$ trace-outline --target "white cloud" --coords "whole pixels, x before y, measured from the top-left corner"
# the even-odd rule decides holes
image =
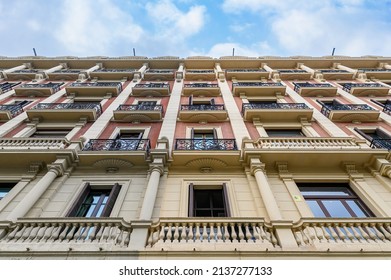
[[[261,56],[266,54],[270,54],[272,50],[271,46],[266,42],[260,42],[254,43],[250,45],[244,45],[239,43],[231,42],[227,42],[225,43],[218,43],[212,46],[209,50],[205,52],[194,51],[189,55],[204,55],[209,56],[214,58],[218,58],[224,56],[230,56],[234,53],[235,56],[241,56],[256,57]]]
[[[143,33],[143,29],[138,25],[133,22],[132,18],[109,0],[65,0],[60,9],[61,24],[55,32],[55,37],[60,43],[64,45],[67,51],[76,55],[93,55],[110,53],[116,47],[120,47],[120,45],[129,45],[139,40]]]
[[[252,23],[238,23],[234,24],[231,24],[228,28],[234,32],[238,32],[237,33],[243,32],[254,26],[254,24]]]

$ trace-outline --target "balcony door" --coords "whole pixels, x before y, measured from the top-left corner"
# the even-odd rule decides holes
[[[391,136],[380,129],[379,128],[371,129],[372,130],[355,128],[354,130],[367,140],[371,142],[370,143],[371,147],[376,148],[381,148],[390,150],[391,148]]]
[[[112,144],[112,150],[137,150],[138,148],[143,135],[143,132],[129,131],[121,131],[116,137]]]
[[[192,135],[193,149],[196,150],[216,150],[216,144],[218,147],[218,140],[217,133],[216,129],[206,130],[196,130],[192,129]]]

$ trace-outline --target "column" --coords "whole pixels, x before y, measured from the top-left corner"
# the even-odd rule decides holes
[[[264,127],[263,128],[263,124],[258,118],[254,118],[253,120],[253,124],[258,132],[260,137],[268,137],[268,135]]]
[[[92,71],[97,70],[101,68],[102,66],[102,64],[96,64],[96,65],[84,71],[80,71],[82,72],[79,74],[78,80],[84,80],[88,78],[89,78],[91,72],[94,72]]]
[[[176,73],[176,77],[175,78],[177,82],[180,82],[184,77],[184,64],[182,63],[180,63],[178,69]]]
[[[279,75],[277,70],[275,70],[270,67],[265,63],[262,63],[262,68],[268,72],[270,73],[269,78],[270,79],[279,79]]]
[[[334,69],[335,68],[342,70],[345,70],[352,73],[357,73],[357,70],[355,70],[346,66],[342,65],[339,63],[335,63],[334,65]]]
[[[46,76],[48,75],[46,74],[52,73],[59,70],[63,69],[67,67],[66,63],[62,63],[57,66],[55,66],[49,69],[43,71],[43,72],[45,75]]]
[[[298,68],[299,68],[313,74],[315,73],[315,70],[309,67],[304,65],[303,63],[298,63]]]
[[[28,64],[22,64],[22,65],[0,71],[0,78],[7,78],[7,73],[11,73],[18,70],[22,70],[28,68]]]
[[[155,158],[151,166],[150,175],[147,186],[139,218],[141,220],[151,220],[153,211],[155,205],[155,201],[157,196],[160,179],[160,177],[163,173],[163,159]]]
[[[6,219],[13,221],[17,220],[17,219],[25,216],[33,206],[40,198],[43,194],[49,187],[54,180],[59,176],[62,176],[67,166],[67,159],[58,159],[52,164],[48,166],[48,171],[37,183],[26,195],[11,212]]]
[[[252,158],[250,161],[250,168],[256,179],[257,184],[264,204],[267,212],[269,216],[270,220],[282,220],[282,216],[276,200],[272,191],[269,183],[265,173],[265,166],[260,160],[256,158]]]
[[[148,63],[144,63],[142,67],[137,71],[134,74],[134,76],[133,81],[135,82],[143,77],[144,72],[146,71],[149,66],[148,66],[149,64]]]
[[[215,63],[215,67],[217,74],[217,78],[221,81],[223,82],[225,79],[225,73],[222,69],[220,65],[220,63]]]
[[[312,126],[310,122],[306,119],[301,121],[302,129],[302,130],[307,137],[320,137],[320,136]]]

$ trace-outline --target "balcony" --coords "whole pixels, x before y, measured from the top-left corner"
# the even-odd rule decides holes
[[[3,82],[5,83],[0,83],[0,94],[2,94],[9,91],[13,89],[13,87],[14,87],[20,84],[20,82],[10,83],[12,82]]]
[[[304,119],[311,120],[313,113],[313,109],[309,108],[306,104],[302,103],[267,103],[263,104],[253,103],[244,103],[242,106],[242,110],[243,118],[247,121],[253,121],[254,118],[259,118],[263,122],[292,122],[299,121],[304,118]]]
[[[223,121],[227,120],[228,115],[224,105],[220,104],[213,105],[207,104],[198,104],[194,105],[181,105],[181,109],[179,112],[179,117],[181,121],[188,122],[198,122],[202,121],[211,122],[216,122]]]
[[[345,70],[335,69],[319,69],[315,71],[318,72],[320,72],[323,76],[324,79],[329,80],[352,80],[354,75],[354,73]]]
[[[79,97],[99,97],[114,96],[118,96],[122,90],[122,84],[119,82],[104,82],[84,83],[80,83],[76,82],[66,87],[66,91],[67,95],[73,95]]]
[[[123,168],[127,169],[134,166],[148,168],[148,158],[150,150],[150,143],[149,139],[90,139],[79,154],[79,165],[88,167],[95,166],[95,167],[110,168],[118,166],[114,168]]]
[[[362,253],[366,251],[387,252],[391,251],[391,231],[389,218],[304,218],[293,226],[292,231],[299,247],[303,248],[310,247],[320,251],[340,251],[345,252],[350,251],[354,251]]]
[[[37,74],[38,74],[43,70],[33,69],[23,69],[21,70],[17,70],[6,74],[7,78],[7,80],[31,80],[35,79]]]
[[[352,94],[352,95],[359,96],[384,96],[388,94],[390,89],[390,88],[383,85],[379,83],[347,83],[343,84],[343,90]]]
[[[23,112],[23,107],[20,105],[14,104],[16,105],[0,105],[0,121],[7,121],[20,114]]]
[[[384,149],[391,150],[391,139],[385,139],[377,138],[373,138],[371,141],[370,146],[371,148]]]
[[[163,116],[163,105],[121,105],[113,112],[115,121],[132,122],[150,122],[161,121]]]
[[[260,80],[263,78],[268,79],[270,74],[270,73],[263,69],[257,68],[253,68],[255,69],[226,69],[226,79],[229,80],[235,79],[238,80]]]
[[[26,111],[29,119],[31,120],[36,118],[47,121],[63,122],[65,121],[76,122],[82,119],[87,119],[87,121],[94,121],[100,116],[102,112],[102,106],[98,103],[86,103],[82,102],[80,103],[77,102],[73,103],[40,103],[30,109]]]
[[[324,104],[323,102],[322,106],[321,113],[327,117],[331,120],[337,122],[351,122],[355,121],[366,122],[374,122],[379,120],[380,112],[365,104]]]
[[[216,74],[214,70],[208,69],[186,69],[185,76],[185,80],[195,81],[197,80],[208,81],[212,81],[216,79]]]
[[[90,77],[94,79],[105,80],[132,80],[136,69],[130,69],[132,68],[126,69],[116,69],[102,68],[100,69],[94,70],[94,71],[90,73]]]
[[[280,246],[276,236],[272,227],[265,223],[264,219],[256,218],[162,218],[150,228],[146,249],[148,251],[219,251],[235,251],[235,244],[240,244],[241,251],[253,251],[280,250]]]
[[[132,90],[132,95],[135,96],[158,96],[156,97],[163,96],[169,96],[169,95],[171,91],[169,83],[165,82],[155,82],[151,83],[148,82],[144,83],[140,83],[135,85]]]
[[[78,69],[61,69],[47,74],[50,80],[66,80],[70,81],[73,80],[77,80],[82,70]]]
[[[50,83],[42,84],[23,84],[15,89],[15,92],[16,96],[49,96],[59,91],[60,90],[63,83],[56,83],[48,82]]]
[[[215,83],[203,82],[195,82],[193,83],[188,83],[183,85],[183,88],[182,93],[184,96],[188,96],[192,95],[196,97],[216,97],[220,95],[220,90],[219,85]]]
[[[91,253],[91,252],[112,251],[129,251],[128,247],[132,229],[131,224],[126,222],[120,218],[24,218],[1,228],[5,230],[4,234],[0,239],[2,246],[2,251],[23,252],[29,251],[38,252],[43,252],[54,251],[58,253],[68,254],[72,250]]]
[[[232,91],[235,96],[252,97],[274,97],[277,95],[285,95],[286,87],[282,83],[266,82],[237,82],[232,84]]]
[[[144,77],[143,79],[147,81],[152,81],[156,80],[165,81],[170,81],[174,80],[175,76],[174,77],[175,71],[171,69],[149,69],[145,72],[144,73]]]
[[[294,85],[294,90],[302,96],[304,97],[325,96],[329,97],[334,96],[336,96],[337,92],[337,87],[327,83],[314,83],[305,82],[301,83],[293,83]]]
[[[280,79],[285,80],[307,80],[311,79],[312,73],[308,72],[304,70],[298,69],[277,69],[277,70],[279,73]]]
[[[236,142],[235,139],[176,139],[175,149],[178,150],[197,150],[218,151],[222,151],[237,150]]]
[[[0,138],[0,165],[9,168],[16,168],[27,167],[31,165],[31,163],[37,162],[49,164],[56,160],[59,153],[65,156],[67,155],[76,160],[76,148],[78,149],[80,143],[78,142],[71,143],[65,138],[39,138],[17,137],[11,138]]]
[[[387,80],[391,80],[391,69],[386,69],[368,68],[359,68],[359,73],[365,73],[368,79],[374,79]]]
[[[250,140],[244,140],[242,144],[243,158],[245,162],[249,162],[251,158],[259,156],[269,169],[274,171],[275,162],[287,162],[290,172],[294,172],[294,170],[306,170],[310,168],[315,172],[323,172],[325,170],[338,172],[342,162],[355,162],[357,166],[368,163],[374,156],[386,156],[389,152],[379,149],[373,149],[368,146],[365,140],[341,137],[269,137],[265,138],[260,138],[256,141]]]

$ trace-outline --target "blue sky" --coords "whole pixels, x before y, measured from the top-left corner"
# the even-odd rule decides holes
[[[38,55],[53,57],[66,55],[79,56],[88,56],[103,55],[110,57],[132,55],[135,47],[137,55],[152,57],[170,55],[182,57],[201,55],[216,57],[230,55],[235,47],[235,55],[254,56],[289,56],[300,55],[317,56],[330,55],[334,46],[336,55],[362,56],[367,55],[391,56],[391,0],[220,0],[143,0],[0,0],[0,56],[24,56],[33,54],[32,47],[36,48]]]

